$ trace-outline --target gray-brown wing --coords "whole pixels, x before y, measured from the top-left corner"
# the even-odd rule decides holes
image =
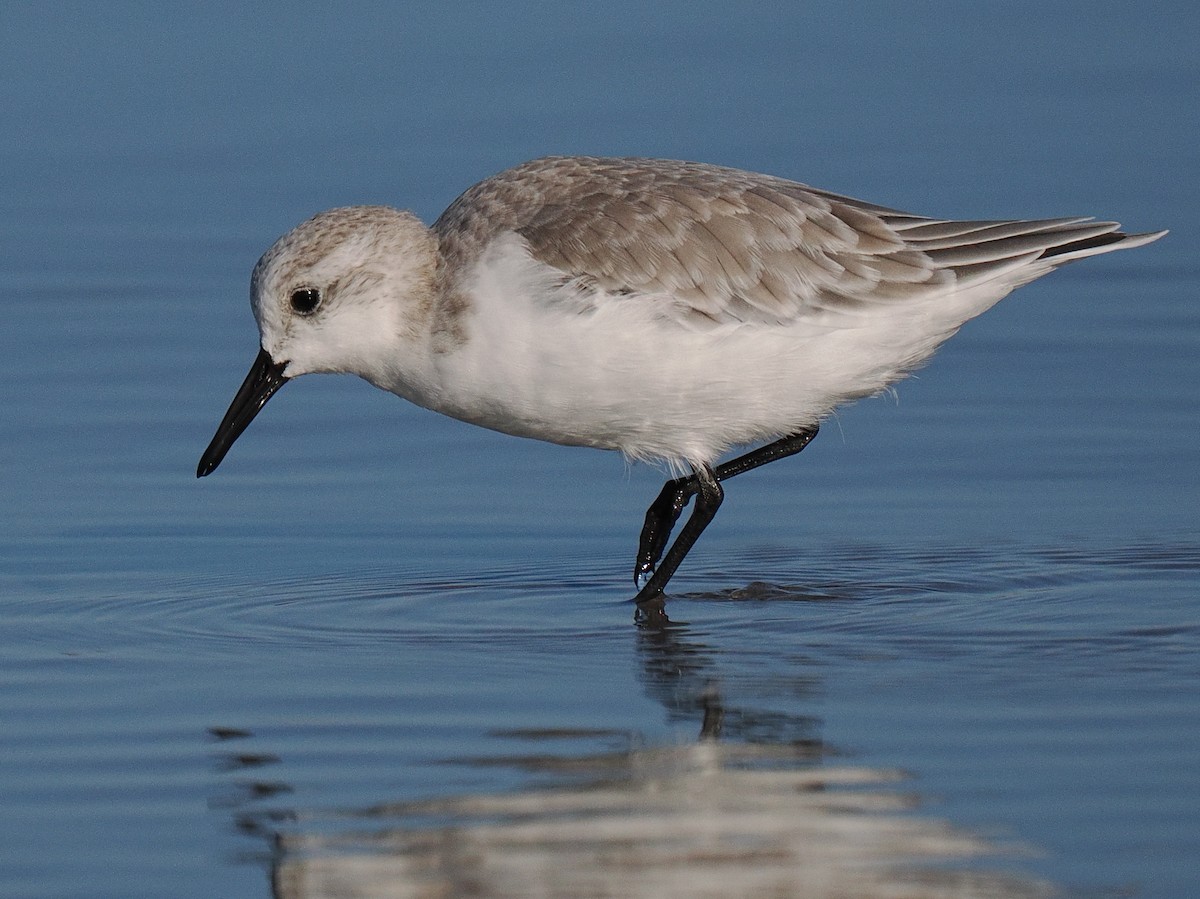
[[[527,241],[533,256],[572,277],[612,292],[667,296],[688,313],[716,321],[786,321],[817,310],[846,310],[928,296],[959,283],[990,277],[1063,247],[1086,248],[1122,240],[1116,225],[1076,218],[1023,222],[955,222],[932,220],[818,190],[782,179],[708,165],[661,160],[560,157],[532,161],[481,182],[458,199],[434,225],[448,255],[477,251],[500,232],[515,231]]]

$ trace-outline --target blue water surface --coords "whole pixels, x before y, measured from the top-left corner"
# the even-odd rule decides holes
[[[720,709],[720,741],[804,749],[805,762],[906,770],[915,812],[1019,850],[969,863],[1078,895],[1186,896],[1200,894],[1200,519],[1200,255],[1200,11],[1193,3],[809,4],[615,3],[597,6],[510,4],[287,5],[5,4],[0,10],[0,271],[4,321],[0,334],[0,895],[28,897],[281,896],[288,840],[344,831],[343,818],[386,803],[521,790],[544,784],[552,761],[694,742]],[[989,218],[1093,214],[1171,235],[1148,248],[1090,260],[1023,289],[967,327],[896,393],[843,410],[802,455],[730,482],[723,510],[672,584],[667,632],[636,629],[629,600],[637,531],[664,472],[597,451],[553,447],[478,430],[410,406],[351,378],[304,378],[279,393],[211,479],[195,481],[195,464],[258,347],[246,299],[250,267],[277,235],[320,208],[355,203],[401,204],[428,220],[478,178],[551,152],[667,156],[758,169],[930,216]]]

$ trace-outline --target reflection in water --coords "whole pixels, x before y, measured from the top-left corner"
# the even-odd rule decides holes
[[[663,597],[638,605],[636,620],[639,625],[639,653],[642,663],[642,680],[650,697],[660,702],[667,711],[669,720],[692,720],[700,714],[700,738],[717,738],[724,728],[725,710],[721,700],[716,679],[714,662],[703,645],[685,641],[682,636],[683,629],[667,619]]]
[[[664,706],[671,721],[700,721],[699,738],[721,738],[754,744],[787,746],[799,756],[819,758],[825,750],[816,733],[819,722],[815,717],[755,707],[744,701],[731,702],[722,689],[716,662],[717,651],[690,637],[686,625],[669,621],[661,607],[648,613],[645,606],[639,609],[639,656],[642,662],[641,679],[648,695]],[[767,693],[784,687],[791,697],[811,695],[814,680],[805,673],[788,670],[787,675],[768,679],[739,678],[740,683],[753,685],[756,699],[765,699]]]
[[[975,872],[916,867],[915,863],[976,857],[988,847],[939,823],[900,815],[906,800],[881,786],[892,778],[887,773],[853,768],[787,768],[787,755],[762,747],[724,745],[706,741],[691,746],[634,751],[592,760],[603,775],[572,786],[384,805],[346,815],[343,829],[330,833],[330,822],[277,835],[272,874],[274,895],[283,899],[306,897],[451,896],[519,897],[534,896],[656,897],[720,895],[755,896],[968,896],[1039,895],[1038,888]],[[764,760],[784,766],[762,768]]]
[[[694,723],[699,737],[686,745],[646,747],[632,734],[586,730],[520,728],[492,736],[521,743],[522,752],[449,761],[462,765],[508,766],[536,779],[537,786],[509,792],[378,803],[353,809],[287,809],[280,805],[289,788],[262,775],[277,760],[269,754],[238,751],[246,732],[212,729],[222,744],[218,767],[232,777],[232,788],[213,806],[231,810],[240,831],[266,841],[273,894],[277,899],[427,896],[530,897],[812,896],[901,897],[1041,896],[1051,891],[1042,884],[945,864],[976,860],[998,848],[936,821],[907,814],[916,800],[896,788],[897,772],[824,764],[830,754],[816,735],[818,721],[810,716],[759,710],[721,695],[717,652],[689,636],[687,626],[662,621],[638,631],[642,683],[673,720]],[[749,683],[804,696],[815,682],[803,673]]]

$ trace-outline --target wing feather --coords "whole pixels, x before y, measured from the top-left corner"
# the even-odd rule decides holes
[[[927,218],[819,190],[779,178],[701,164],[631,158],[552,157],[527,163],[480,182],[457,199],[434,225],[445,258],[454,263],[481,252],[499,235],[512,231],[524,238],[531,256],[572,279],[610,293],[668,299],[678,314],[720,322],[784,322],[821,311],[857,311],[888,303],[906,303],[934,297],[960,283],[973,284],[1045,258],[1053,264],[1154,238],[1117,232],[1118,224],[1076,217],[1028,221],[955,221]]]

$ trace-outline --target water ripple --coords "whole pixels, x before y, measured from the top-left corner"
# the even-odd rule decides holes
[[[886,651],[922,652],[939,657],[969,653],[1010,657],[1016,651],[1078,657],[1103,656],[1116,666],[1155,647],[1164,659],[1197,635],[1197,620],[1179,620],[1177,602],[1168,614],[1164,600],[1174,582],[1184,591],[1200,565],[1200,547],[1148,543],[1123,546],[841,546],[799,556],[792,550],[758,548],[718,565],[696,566],[680,575],[666,609],[673,619],[753,633],[767,629],[813,639],[856,639]],[[236,651],[248,644],[343,645],[366,647],[411,642],[489,643],[619,631],[633,616],[624,581],[613,573],[611,559],[573,558],[533,571],[521,561],[495,565],[465,578],[389,568],[251,580],[228,576],[65,579],[31,604],[27,619],[54,623],[58,642],[103,630],[140,645],[190,643]],[[1135,628],[1115,614],[1122,603],[1140,602],[1143,614]]]

